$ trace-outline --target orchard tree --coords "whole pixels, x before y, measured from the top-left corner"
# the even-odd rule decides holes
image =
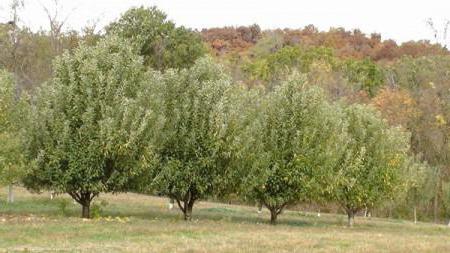
[[[153,167],[151,187],[161,194],[175,200],[184,215],[185,220],[191,220],[193,206],[197,200],[210,196],[228,182],[228,178],[232,176],[230,171],[233,153],[227,144],[235,132],[231,130],[237,125],[231,122],[228,117],[227,111],[232,109],[232,99],[228,99],[227,93],[231,93],[231,85],[230,78],[223,73],[220,66],[215,65],[210,58],[200,58],[192,68],[179,71],[169,70],[165,73],[159,87],[160,95],[162,101],[160,112],[164,120],[159,139],[155,145],[159,159],[158,166]]]
[[[127,190],[131,179],[138,175],[150,159],[151,153],[147,149],[146,141],[152,128],[153,116],[151,109],[140,106],[146,77],[141,59],[128,47],[127,43],[116,37],[110,37],[94,47],[82,45],[71,53],[67,52],[56,60],[54,77],[49,84],[43,86],[37,97],[30,121],[27,149],[29,158],[33,163],[25,178],[25,185],[32,190],[50,190],[61,193],[67,193],[82,206],[82,217],[90,219],[90,205],[92,200],[103,192],[118,192]]]
[[[242,160],[244,180],[242,186],[244,195],[268,208],[271,214],[271,223],[275,224],[278,216],[287,205],[304,200],[313,200],[317,199],[331,189],[328,187],[332,178],[331,172],[336,163],[344,143],[345,133],[340,110],[327,102],[323,92],[315,87],[309,89],[305,83],[305,77],[297,74],[265,96],[262,102],[256,104],[259,109],[254,111],[259,114],[253,124],[249,126],[243,139],[248,140],[243,147],[247,154]]]
[[[5,71],[0,70],[0,141],[1,145],[0,150],[0,185],[8,185],[8,202],[13,202],[14,198],[12,189],[14,184],[18,183],[23,175],[25,164],[22,147],[22,135],[21,126],[25,118],[27,108],[25,100],[18,96],[15,83],[11,75]]]
[[[347,130],[347,144],[339,165],[333,191],[334,196],[337,201],[345,210],[348,216],[348,226],[353,226],[355,213],[364,208],[373,206],[379,201],[391,198],[395,192],[396,187],[401,183],[401,173],[409,146],[408,145],[409,135],[398,128],[390,128],[373,107],[354,104],[345,109],[346,119],[348,125]]]
[[[436,180],[436,170],[429,166],[427,163],[418,161],[418,159],[414,158],[409,158],[405,167],[405,175],[404,173],[406,187],[405,196],[401,196],[412,208],[414,224],[418,222],[417,213],[417,209],[421,204],[428,203],[433,199],[434,195],[434,191]]]
[[[133,8],[124,13],[120,19],[112,23],[106,28],[107,34],[112,35],[116,35],[129,41],[131,46],[136,50],[138,54],[144,57],[144,64],[158,70],[164,70],[170,68],[185,68],[194,64],[195,60],[204,55],[206,51],[202,41],[200,35],[182,26],[178,27],[171,21],[167,20],[167,15],[155,7],[147,8],[142,7],[138,8]]]

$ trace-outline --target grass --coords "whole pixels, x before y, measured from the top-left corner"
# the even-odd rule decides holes
[[[269,214],[266,210],[261,214],[257,214],[255,207],[228,205],[218,203],[200,202],[194,206],[194,219],[191,223],[183,221],[181,213],[176,209],[169,211],[167,207],[167,199],[134,194],[102,195],[97,202],[103,201],[109,203],[102,209],[102,218],[87,220],[78,218],[81,209],[68,198],[61,195],[50,201],[49,194],[32,194],[22,189],[16,189],[16,202],[11,204],[5,204],[6,192],[4,188],[0,192],[0,251],[11,252],[450,252],[450,227],[425,223],[414,224],[408,221],[357,217],[355,227],[350,229],[346,227],[346,217],[342,215],[322,214],[320,218],[311,213],[287,211],[280,216],[279,224],[275,226],[268,224]],[[61,209],[66,204],[66,211]]]

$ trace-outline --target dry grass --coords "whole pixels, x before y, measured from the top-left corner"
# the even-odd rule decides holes
[[[178,210],[167,211],[167,199],[134,194],[104,195],[100,199],[109,203],[103,210],[104,219],[84,220],[77,218],[80,209],[64,196],[59,196],[53,200],[49,200],[49,194],[40,195],[30,194],[22,189],[18,190],[15,203],[6,205],[4,200],[6,193],[3,188],[0,192],[0,251],[65,252],[450,252],[450,227],[423,223],[416,225],[406,221],[396,220],[356,218],[356,227],[351,229],[345,227],[345,216],[324,214],[319,218],[315,214],[286,211],[281,217],[278,226],[268,225],[268,211],[259,216],[253,207],[227,205],[218,203],[202,202],[195,206],[194,213],[195,220],[191,222],[184,222]],[[63,198],[68,203],[67,210],[62,212]]]

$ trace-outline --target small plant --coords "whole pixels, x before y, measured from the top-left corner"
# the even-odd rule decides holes
[[[101,200],[100,203],[95,203],[92,205],[91,212],[91,216],[96,219],[101,218],[104,214],[104,209],[108,204],[108,202],[104,200]]]

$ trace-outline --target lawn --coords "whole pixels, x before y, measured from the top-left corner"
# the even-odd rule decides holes
[[[80,208],[63,194],[50,201],[49,194],[32,194],[22,189],[16,189],[16,201],[12,204],[5,204],[6,188],[1,188],[0,193],[0,251],[50,252],[450,252],[450,227],[425,223],[414,224],[408,221],[356,217],[355,228],[346,228],[346,217],[342,215],[323,214],[318,218],[316,214],[293,211],[285,211],[279,218],[279,224],[275,226],[268,224],[269,214],[266,210],[261,214],[257,213],[255,207],[231,205],[209,202],[199,202],[194,208],[194,220],[186,223],[177,209],[167,210],[167,199],[134,194],[102,195],[96,202],[101,208],[96,211],[102,217],[90,220],[78,218]]]

